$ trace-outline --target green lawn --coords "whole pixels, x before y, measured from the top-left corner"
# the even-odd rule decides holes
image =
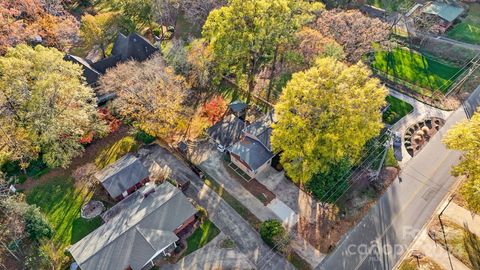
[[[375,53],[372,63],[372,67],[375,69],[394,77],[403,81],[396,81],[416,89],[411,89],[424,94],[429,94],[421,89],[408,85],[410,84],[432,91],[440,91],[445,93],[458,75],[460,69],[456,67],[447,65],[439,62],[432,58],[423,56],[419,53],[402,48],[397,48],[390,52],[381,51]]]
[[[367,0],[367,4],[392,12],[393,11],[398,11],[405,10],[412,6],[415,2],[414,0]]]
[[[388,124],[392,125],[409,113],[413,110],[413,106],[410,104],[406,102],[392,96],[388,96],[387,95],[386,100],[390,105],[388,109],[383,113],[383,121]]]
[[[187,238],[187,248],[185,252],[184,252],[182,256],[186,256],[191,253],[205,245],[217,236],[221,232],[211,221],[207,219],[195,231],[191,236]]]
[[[447,32],[447,36],[450,38],[469,43],[480,44],[480,3],[474,3],[470,4],[470,8],[468,14],[466,18],[462,20],[462,22],[455,25]]]
[[[130,152],[135,152],[138,148],[138,144],[133,137],[127,136],[116,142],[109,147],[103,150],[99,154],[95,160],[95,163],[98,168],[101,169],[114,162],[126,154]]]
[[[51,225],[54,232],[52,240],[61,247],[65,247],[78,241],[101,225],[101,221],[100,217],[90,220],[86,220],[80,217],[80,211],[81,207],[92,195],[83,190],[78,190],[74,185],[74,180],[71,178],[58,178],[52,180],[45,184],[35,187],[25,195],[28,203],[37,205],[45,215]]]

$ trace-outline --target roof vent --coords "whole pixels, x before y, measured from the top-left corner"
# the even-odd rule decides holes
[[[142,192],[142,193],[144,197],[145,198],[149,196],[151,194],[155,192],[155,187],[156,186],[147,184],[146,186],[145,184],[145,188]]]

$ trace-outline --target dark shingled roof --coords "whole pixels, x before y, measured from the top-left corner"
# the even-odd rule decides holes
[[[126,36],[120,33],[119,33],[113,46],[111,56],[96,62],[92,63],[80,57],[68,54],[65,56],[65,60],[71,61],[82,65],[84,71],[84,75],[88,84],[92,85],[96,84],[100,75],[105,73],[108,69],[116,66],[120,62],[132,59],[138,61],[143,61],[149,58],[153,54],[159,50],[151,44],[143,37],[135,33]]]
[[[97,82],[100,75],[100,73],[94,68],[91,65],[88,61],[80,57],[68,54],[66,54],[64,58],[64,60],[70,61],[75,63],[81,65],[83,69],[83,76],[85,77],[86,81],[89,85],[93,84]]]
[[[197,212],[182,192],[169,183],[166,182],[154,188],[154,192],[145,197],[143,193],[148,187],[144,187],[131,195],[106,212],[109,217],[107,222],[75,244],[70,247],[69,251],[82,270],[101,270],[124,269],[130,267],[134,270],[140,270],[157,252],[161,251],[179,239],[173,232],[177,228]]]
[[[270,136],[271,138],[272,127],[271,129],[272,124],[276,122],[275,116],[273,111],[268,113],[267,114],[248,126],[243,130],[245,133],[255,137],[269,150],[271,151]]]
[[[272,152],[267,149],[263,144],[256,140],[247,136],[229,148],[229,152],[238,156],[239,156],[241,160],[248,164],[251,169],[255,171],[269,160],[274,156]]]
[[[105,188],[112,198],[115,198],[149,176],[149,172],[138,158],[131,154],[127,154],[118,160],[114,163],[109,165],[100,171],[95,174],[95,178],[99,180],[104,188]]]
[[[241,112],[246,109],[248,105],[245,102],[238,100],[231,102],[229,106],[232,111],[232,112],[237,113]]]
[[[218,122],[207,130],[207,132],[212,139],[218,144],[223,146],[227,148],[228,147],[239,140],[242,134],[242,130],[244,129],[245,125],[244,121],[243,121],[234,115],[230,114]]]

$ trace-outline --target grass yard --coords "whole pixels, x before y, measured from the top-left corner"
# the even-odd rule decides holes
[[[402,48],[397,48],[390,52],[382,51],[375,53],[372,63],[372,67],[382,73],[386,73],[389,76],[394,77],[393,81],[406,85],[411,84],[427,90],[426,92],[416,87],[413,89],[421,94],[428,95],[427,91],[439,91],[446,93],[453,82],[458,75],[460,68],[450,66],[433,59],[433,58],[423,56],[422,54]],[[395,78],[404,81],[400,82],[394,79]]]
[[[469,11],[467,17],[459,23],[455,25],[447,32],[447,36],[450,38],[469,43],[476,44],[480,44],[480,3],[471,3]]]
[[[139,146],[137,142],[133,137],[127,136],[118,141],[114,143],[110,146],[101,151],[95,160],[95,163],[98,168],[101,169],[114,162],[126,154],[130,152],[135,152]]]
[[[413,110],[413,106],[410,104],[404,101],[399,99],[392,96],[388,96],[387,95],[386,100],[390,105],[388,109],[383,113],[383,121],[387,124],[393,125],[395,123]]]
[[[412,6],[415,2],[414,0],[367,0],[367,4],[383,9],[387,11],[400,11],[405,10]]]
[[[37,205],[45,215],[54,231],[52,240],[62,248],[58,249],[61,250],[67,246],[78,241],[101,225],[101,221],[100,217],[90,220],[86,220],[80,217],[80,210],[82,205],[89,200],[92,195],[85,190],[80,190],[74,186],[74,180],[71,178],[56,178],[49,182],[35,187],[26,194],[26,199],[28,203]]]
[[[445,231],[446,237],[446,241],[448,245],[450,251],[456,258],[462,262],[471,269],[480,269],[480,238],[473,233],[459,225],[451,221],[442,219]],[[434,230],[437,237],[437,242],[445,248],[446,248],[445,242],[443,237],[442,230],[440,224],[437,219],[431,226],[430,228]]]
[[[427,257],[420,258],[417,262],[417,259],[411,257],[407,257],[401,264],[398,269],[401,270],[419,270],[417,269],[426,270],[443,270],[443,268],[431,259]]]
[[[220,232],[220,231],[211,221],[207,219],[195,231],[191,236],[187,238],[187,247],[186,251],[181,256],[186,256],[191,253],[204,246],[209,242],[215,238]]]

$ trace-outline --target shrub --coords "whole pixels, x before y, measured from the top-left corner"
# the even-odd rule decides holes
[[[275,219],[270,219],[272,220],[267,220],[262,223],[260,227],[260,235],[264,242],[271,247],[282,252],[289,243],[289,238],[286,229],[282,225],[280,221]]]
[[[51,238],[52,234],[52,230],[45,218],[41,213],[39,209],[36,206],[32,206],[27,209],[24,216],[25,224],[25,231],[27,232],[28,236],[32,241],[37,242],[45,238]]]
[[[135,135],[135,139],[138,141],[143,142],[145,144],[149,144],[155,141],[156,137],[153,136],[147,133],[142,130],[139,130]]]
[[[306,189],[311,192],[314,197],[318,200],[324,202],[331,203],[336,201],[345,191],[348,187],[348,177],[345,177],[351,168],[350,162],[345,159],[340,162],[336,164],[331,168],[329,172],[325,173],[321,173],[317,174],[310,179],[306,184]]]
[[[207,219],[208,215],[208,213],[206,209],[199,205],[196,205],[196,210],[198,211],[197,215],[199,219],[200,223],[202,223]]]

